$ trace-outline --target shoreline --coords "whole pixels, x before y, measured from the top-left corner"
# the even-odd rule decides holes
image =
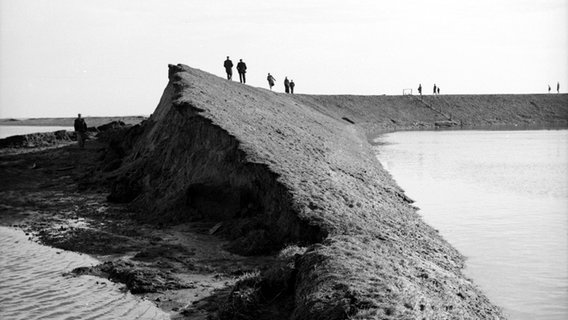
[[[549,139],[542,139],[543,136],[566,137],[568,129],[563,128],[559,130],[524,130],[517,132],[513,130],[501,133],[486,131],[464,130],[456,130],[448,135],[438,136],[433,130],[423,137],[421,133],[413,132],[397,136],[398,132],[393,132],[389,139],[378,137],[378,150],[393,143],[399,146],[386,151],[377,153],[382,155],[378,157],[397,182],[416,202],[416,206],[420,208],[421,214],[432,227],[439,229],[441,235],[466,256],[466,264],[464,270],[464,274],[474,280],[491,300],[501,306],[512,319],[525,313],[525,318],[538,317],[538,315],[557,316],[553,313],[549,314],[548,309],[558,307],[559,300],[532,300],[532,296],[539,295],[532,285],[546,286],[544,278],[555,276],[553,272],[544,277],[545,270],[550,271],[550,266],[541,264],[540,273],[528,272],[524,274],[524,279],[541,279],[537,281],[524,281],[527,290],[521,290],[517,279],[518,275],[506,271],[517,266],[524,270],[530,269],[535,263],[549,259],[564,260],[565,255],[563,250],[549,243],[530,254],[530,258],[524,255],[514,260],[518,253],[517,249],[524,247],[526,239],[517,234],[528,234],[527,230],[535,230],[544,226],[536,223],[529,225],[520,223],[526,215],[541,210],[541,214],[548,213],[538,221],[542,221],[563,211],[551,210],[550,204],[557,200],[554,208],[558,208],[558,195],[551,195],[545,192],[549,196],[543,199],[539,198],[541,206],[530,207],[530,201],[519,207],[519,199],[511,200],[510,194],[514,194],[519,197],[517,188],[507,189],[504,185],[498,184],[499,188],[506,195],[493,198],[492,194],[488,193],[481,197],[476,193],[484,193],[474,188],[482,190],[481,186],[489,187],[489,189],[495,189],[495,183],[489,185],[487,181],[492,180],[483,174],[487,171],[495,173],[495,169],[491,170],[478,171],[476,177],[472,179],[468,168],[465,172],[457,171],[455,167],[462,168],[464,164],[461,160],[468,159],[467,152],[460,148],[469,144],[456,143],[458,137],[469,139],[473,137],[490,137],[496,134],[501,139],[493,140],[483,139],[483,145],[500,142],[497,154],[502,156],[516,154],[513,150],[518,150],[532,143],[534,152],[534,141],[541,141],[541,145],[548,145]],[[527,191],[527,185],[531,186],[530,198],[537,202],[534,192],[540,194],[539,184],[532,186],[531,181],[515,180],[524,186],[523,191]],[[443,145],[447,141],[452,141],[452,146],[459,150],[461,157],[452,156],[455,152],[447,152],[443,150],[455,150],[450,146]],[[559,157],[558,152],[562,155],[563,144],[553,146],[554,154],[565,162],[565,157]],[[512,210],[506,219],[502,219],[496,224],[494,220],[508,210]],[[509,180],[512,172],[508,170],[501,170],[504,176],[498,176],[504,180]],[[541,305],[541,308],[523,308],[519,301],[532,305]],[[480,158],[487,158],[485,154],[478,154],[476,159],[465,161],[468,165]],[[500,237],[495,235],[508,234],[509,230],[518,236],[516,237]],[[546,237],[546,233],[539,236],[535,233],[530,233],[530,238],[534,237],[540,239]],[[526,245],[538,248],[539,241],[530,241]],[[520,163],[527,164],[519,157],[513,157],[516,166]],[[501,248],[500,255],[495,255],[492,248]],[[473,189],[468,193],[463,193],[464,185]],[[416,138],[429,146],[416,145]],[[544,158],[539,158],[538,164],[546,163],[551,165],[550,162],[543,162]],[[546,258],[538,254],[538,252],[547,252]],[[485,220],[473,218],[479,215],[485,217]],[[438,142],[445,147],[440,147],[435,143],[431,145],[432,141]],[[562,176],[560,167],[555,177]],[[499,280],[490,282],[486,280],[494,277]],[[509,147],[515,139],[517,139],[515,147]],[[501,261],[498,267],[492,264],[495,261]],[[565,230],[565,223],[561,229],[554,228],[550,230]],[[453,191],[457,193],[452,197],[446,199]],[[457,218],[451,218],[456,212],[460,212]],[[469,153],[476,154],[474,150],[468,147]],[[443,168],[432,164],[444,163]],[[510,287],[517,289],[507,291],[503,288]],[[491,243],[487,244],[487,238],[495,240]],[[475,274],[471,272],[473,263],[475,266]],[[411,144],[412,148],[404,147],[405,144]],[[480,227],[470,229],[471,224]],[[519,141],[519,136],[524,137],[523,142]],[[516,223],[507,223],[511,218]],[[444,177],[437,177],[436,173],[444,175]],[[472,205],[463,206],[464,201]],[[422,178],[423,173],[426,177],[430,174],[430,178]],[[486,233],[490,228],[492,236]],[[401,153],[405,155],[404,159],[400,158]],[[553,186],[552,178],[548,184]],[[503,255],[504,251],[512,254]],[[511,227],[502,228],[504,224]],[[551,246],[558,250],[550,250]],[[558,288],[552,286],[551,291]],[[506,136],[506,142],[501,141]],[[489,152],[490,148],[486,149],[481,149]],[[529,158],[535,155],[527,154]],[[500,210],[495,210],[496,204]],[[471,235],[465,238],[463,234]],[[455,199],[462,199],[456,203]],[[513,259],[513,263],[506,259]],[[547,292],[541,289],[540,293]],[[443,186],[439,181],[445,182]],[[431,181],[431,176],[436,178]],[[547,307],[542,307],[543,302]],[[441,163],[438,159],[444,159]],[[461,165],[453,165],[457,162]],[[409,168],[415,169],[409,172]],[[429,189],[437,191],[425,191]],[[518,301],[515,305],[512,301]],[[435,210],[436,206],[441,207]],[[482,174],[484,178],[479,178]],[[457,234],[455,230],[460,230]],[[477,232],[481,230],[486,232]],[[432,202],[433,199],[438,201]],[[452,177],[451,181],[448,177]]]
[[[156,111],[146,123],[102,141],[88,141],[85,152],[71,146],[17,156],[0,154],[0,169],[7,182],[0,191],[7,204],[2,206],[3,218],[31,211],[22,227],[36,233],[42,242],[60,248],[86,252],[112,254],[106,264],[75,272],[109,276],[154,300],[158,306],[178,317],[228,317],[231,312],[259,313],[270,319],[326,317],[341,320],[345,312],[352,315],[401,318],[452,316],[458,315],[505,317],[461,272],[464,257],[418,217],[415,208],[387,171],[380,166],[367,141],[377,129],[432,126],[446,118],[406,97],[338,97],[287,95],[232,83],[185,66],[170,66],[170,80]],[[565,117],[565,109],[536,101],[545,119]],[[510,110],[511,119],[525,123],[539,120],[520,116]],[[477,119],[471,123],[495,123],[495,112],[486,119]],[[76,224],[86,220],[88,229]]]
[[[234,285],[240,280],[238,276],[221,276],[215,273],[208,276],[200,275],[196,281],[185,283],[176,277],[154,276],[155,270],[167,271],[178,277],[184,272],[171,272],[171,268],[156,265],[149,267],[140,262],[157,256],[163,258],[164,254],[154,252],[144,253],[141,261],[132,260],[131,250],[142,250],[142,245],[134,245],[130,243],[118,249],[100,242],[115,241],[114,230],[109,234],[107,228],[123,228],[122,224],[96,216],[91,213],[74,216],[56,215],[49,217],[43,215],[34,217],[25,214],[1,215],[0,225],[21,230],[27,234],[33,235],[33,241],[56,248],[87,254],[102,262],[107,267],[82,269],[75,271],[76,275],[88,274],[110,279],[118,283],[123,283],[134,294],[140,298],[150,300],[160,308],[171,315],[173,319],[184,319],[205,316],[205,314],[197,315],[205,309],[212,308],[211,301],[199,302],[199,309],[194,308],[190,303],[200,300],[195,297],[205,298],[215,290],[222,290],[221,296],[216,296],[213,301],[224,298],[228,295],[227,284]],[[138,229],[136,238],[141,236],[153,239],[150,243],[154,242],[156,237],[165,237],[172,229],[165,228],[165,233],[156,232],[153,227],[141,225],[135,221],[128,221],[127,233],[133,229]],[[67,232],[73,229],[73,224],[84,218],[93,219],[90,223],[89,228],[94,228],[100,239],[94,243],[85,238],[92,237],[93,233],[77,234],[70,237]],[[184,232],[193,229],[194,235],[203,236],[210,231],[210,225],[203,226],[197,231],[189,225],[176,226],[178,230],[186,228]],[[95,200],[101,208],[106,208],[108,204],[104,198],[96,196],[89,199]],[[259,265],[255,261],[247,271],[240,270],[234,274],[254,273]],[[144,273],[133,283],[128,284],[126,278],[133,274],[139,273],[142,269]],[[176,285],[169,287],[152,287],[157,283],[163,282],[164,278]],[[4,163],[4,156],[15,156],[15,154],[0,155],[0,168]],[[149,283],[151,287],[138,289],[140,285],[136,283]],[[60,146],[56,148],[75,148],[75,144]],[[171,249],[167,245],[158,249],[167,252]],[[90,142],[95,144],[95,149],[104,146],[95,141]],[[70,241],[83,241],[78,245],[71,245]],[[102,228],[97,222],[106,222],[106,227]],[[129,210],[125,208],[115,207],[114,210]],[[164,261],[177,259],[168,256]],[[398,130],[383,133],[399,132],[409,130]],[[208,290],[206,286],[213,286],[214,290]],[[417,131],[436,131],[434,130],[413,130]],[[36,149],[31,152],[45,151]],[[233,263],[239,260],[234,260],[226,263]],[[470,129],[454,129],[459,131]],[[146,292],[157,290],[162,292]],[[120,239],[126,239],[121,234]],[[213,242],[219,244],[218,239]],[[207,265],[201,268],[208,269]],[[98,247],[93,248],[93,244]]]
[[[51,117],[49,118],[25,118],[21,119],[7,118],[0,118],[0,126],[50,126],[73,127],[75,117]],[[97,127],[115,121],[121,121],[128,125],[134,125],[148,118],[148,116],[117,116],[83,117],[89,127]]]

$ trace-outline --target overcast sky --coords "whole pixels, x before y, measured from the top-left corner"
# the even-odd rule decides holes
[[[153,112],[167,83],[167,63],[182,63],[224,77],[223,61],[228,54],[235,63],[241,58],[248,64],[248,85],[267,88],[266,76],[269,71],[277,80],[276,91],[283,91],[284,76],[295,81],[297,93],[334,94],[399,95],[404,88],[416,88],[420,82],[429,94],[434,83],[440,86],[442,94],[526,93],[546,93],[549,83],[554,91],[559,80],[562,92],[568,92],[568,0],[400,0],[392,1],[365,0],[357,1],[335,0],[320,1],[300,0],[261,1],[253,0],[0,0],[0,118],[17,117],[75,116],[79,112],[86,116],[125,115],[147,115]]]

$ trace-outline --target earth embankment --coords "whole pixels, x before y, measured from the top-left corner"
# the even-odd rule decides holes
[[[500,310],[490,302],[476,286],[461,273],[465,259],[432,228],[423,222],[412,203],[376,159],[367,139],[374,132],[405,128],[433,128],[437,126],[463,126],[547,124],[566,124],[568,119],[567,95],[485,96],[385,97],[288,95],[235,83],[183,65],[169,65],[169,82],[155,112],[144,125],[138,138],[122,161],[109,199],[118,202],[129,202],[140,209],[139,218],[160,223],[171,223],[197,220],[214,222],[219,234],[231,240],[230,250],[245,255],[273,253],[292,245],[304,247],[284,272],[272,272],[261,280],[245,282],[235,286],[229,306],[239,306],[240,310],[226,309],[219,314],[230,317],[243,312],[254,313],[255,306],[285,302],[287,315],[294,319],[387,319],[504,318]],[[286,286],[279,292],[274,286]]]
[[[357,124],[361,127],[370,135],[386,131],[413,129],[431,129],[443,127],[468,128],[531,128],[568,127],[568,94],[524,94],[522,95],[469,95],[377,96],[329,95],[302,95],[297,97],[303,102],[333,117],[339,117]]]

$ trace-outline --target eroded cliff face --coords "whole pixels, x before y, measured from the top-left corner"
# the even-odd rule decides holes
[[[322,240],[325,235],[319,226],[300,219],[299,214],[294,207],[291,194],[278,180],[278,175],[269,169],[267,165],[249,161],[238,140],[223,128],[199,114],[205,110],[196,107],[192,101],[180,99],[180,94],[188,85],[182,81],[177,73],[173,72],[156,111],[146,124],[144,132],[131,152],[125,173],[114,186],[110,200],[131,201],[140,209],[143,219],[156,222],[173,224],[179,222],[201,220],[224,223],[222,231],[233,240],[231,247],[233,251],[244,254],[266,253],[281,248],[285,242],[310,243]]]
[[[147,122],[129,154],[124,160],[110,198],[116,201],[131,202],[140,208],[142,219],[172,224],[180,221],[203,220],[223,223],[219,233],[232,239],[231,250],[245,254],[274,252],[290,244],[308,247],[297,255],[281,274],[287,280],[273,283],[293,283],[284,294],[291,297],[291,306],[286,310],[293,319],[449,319],[503,318],[501,312],[461,273],[463,257],[418,216],[411,202],[376,159],[361,128],[344,119],[345,114],[312,97],[281,94],[228,81],[183,65],[170,65],[170,81],[155,112]],[[251,285],[250,290],[264,290]]]

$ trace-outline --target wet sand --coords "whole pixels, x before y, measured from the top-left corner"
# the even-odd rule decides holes
[[[25,230],[29,237],[47,245],[57,248],[90,254],[105,262],[99,267],[77,269],[76,273],[97,275],[125,284],[130,291],[153,301],[161,308],[177,317],[204,318],[223,301],[230,287],[242,275],[255,272],[275,258],[269,257],[245,257],[234,255],[223,249],[227,241],[210,232],[213,225],[205,223],[188,223],[170,227],[150,225],[134,220],[132,211],[126,205],[109,203],[106,198],[107,190],[104,185],[92,185],[92,176],[105,145],[97,141],[88,141],[85,149],[81,150],[74,144],[32,152],[0,155],[0,174],[3,178],[0,187],[0,225],[14,226]]]

